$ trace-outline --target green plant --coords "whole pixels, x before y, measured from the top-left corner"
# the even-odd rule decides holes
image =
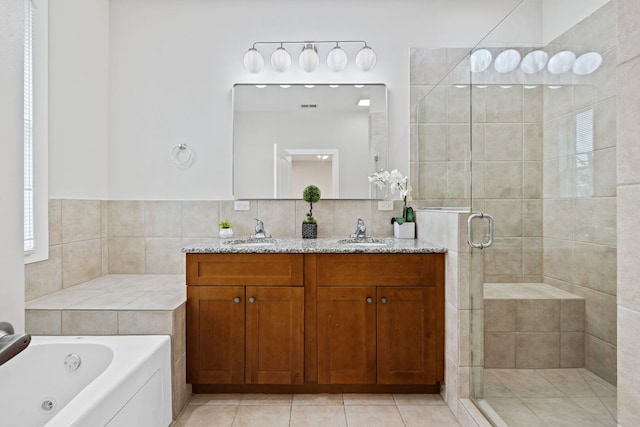
[[[314,185],[308,185],[303,191],[303,200],[310,204],[310,209],[306,216],[307,218],[302,222],[309,224],[316,224],[316,219],[312,216],[313,203],[319,202],[321,195],[320,189]]]
[[[219,228],[225,229],[232,228],[232,225],[230,221],[226,219],[225,219],[218,224]]]

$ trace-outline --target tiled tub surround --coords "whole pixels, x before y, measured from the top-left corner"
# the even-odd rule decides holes
[[[38,335],[170,335],[172,348],[172,365],[173,417],[177,416],[192,393],[185,379],[186,353],[185,341],[186,311],[185,304],[186,296],[184,275],[116,275],[103,276],[26,302],[26,329],[30,334]]]
[[[543,283],[486,283],[484,287],[484,341],[485,345],[484,368],[537,368],[541,369],[562,368],[580,368],[584,366],[584,298]]]

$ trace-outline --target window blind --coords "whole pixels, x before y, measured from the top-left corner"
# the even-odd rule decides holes
[[[31,0],[24,0],[24,109],[24,251],[31,251],[35,250],[34,215],[33,190],[33,74],[32,70],[33,56],[33,17]]]

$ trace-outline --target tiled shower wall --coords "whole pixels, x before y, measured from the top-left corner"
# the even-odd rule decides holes
[[[412,96],[411,153],[412,177],[416,177],[420,207],[468,207],[470,202],[471,173],[473,173],[473,208],[492,214],[496,222],[494,245],[491,251],[486,253],[485,282],[540,282],[542,275],[541,253],[542,249],[542,87],[529,88],[506,80],[497,82],[492,71],[474,74],[474,83],[482,83],[469,88],[469,70],[467,61],[462,62],[443,80],[441,75],[450,69],[468,53],[469,49],[413,49],[411,56],[411,92]],[[472,116],[473,124],[471,136],[469,122]],[[469,163],[473,155],[473,171]],[[472,139],[472,150],[468,149]]]
[[[25,265],[26,299],[30,300],[107,274],[184,274],[185,268],[182,247],[217,237],[219,220],[228,219],[232,222],[235,237],[248,237],[253,231],[255,217],[263,220],[267,232],[275,237],[300,237],[302,221],[309,209],[307,202],[295,200],[250,200],[250,211],[234,211],[234,201],[115,201],[52,199],[49,203],[49,260]],[[368,234],[378,237],[389,237],[394,234],[390,219],[401,214],[402,203],[395,200],[395,211],[378,211],[377,201],[361,200],[322,200],[313,205],[313,212],[318,221],[318,237],[346,237],[355,231],[357,217],[365,221]]]
[[[469,206],[469,178],[473,172],[473,208],[491,214],[496,221],[494,246],[485,253],[484,282],[545,282],[585,297],[585,366],[611,383],[616,383],[616,93],[615,75],[616,55],[616,2],[611,2],[544,48],[552,54],[568,48],[579,55],[592,50],[604,55],[603,65],[594,75],[579,77],[571,73],[555,76],[545,72],[544,81],[524,81],[489,70],[473,75],[473,88],[469,89],[469,74],[466,62],[456,65],[461,50],[443,49],[413,49],[411,56],[411,170],[421,207]],[[593,148],[576,148],[576,115],[593,110]],[[472,173],[469,166],[469,142],[471,138],[473,155]],[[589,112],[580,116],[580,125],[589,123]],[[474,121],[470,138],[469,120]],[[489,48],[495,54],[502,50]]]
[[[616,133],[616,12],[616,2],[612,1],[550,44],[557,51],[568,49],[581,53],[594,50],[604,56],[603,66],[590,76],[574,76],[571,81],[564,80],[564,75],[548,83],[562,87],[553,89],[546,85],[544,93],[544,115],[543,256],[545,282],[585,298],[585,367],[611,383],[616,384]]]

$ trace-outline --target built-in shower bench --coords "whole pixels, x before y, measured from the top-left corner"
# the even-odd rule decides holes
[[[544,283],[485,283],[484,288],[484,366],[488,368],[576,368],[584,366],[584,298]]]
[[[186,290],[184,274],[173,275],[153,274],[110,274],[37,298],[27,301],[25,314],[26,332],[35,335],[170,335],[172,343],[172,378],[174,419],[178,414],[191,393],[185,377],[186,369]]]

